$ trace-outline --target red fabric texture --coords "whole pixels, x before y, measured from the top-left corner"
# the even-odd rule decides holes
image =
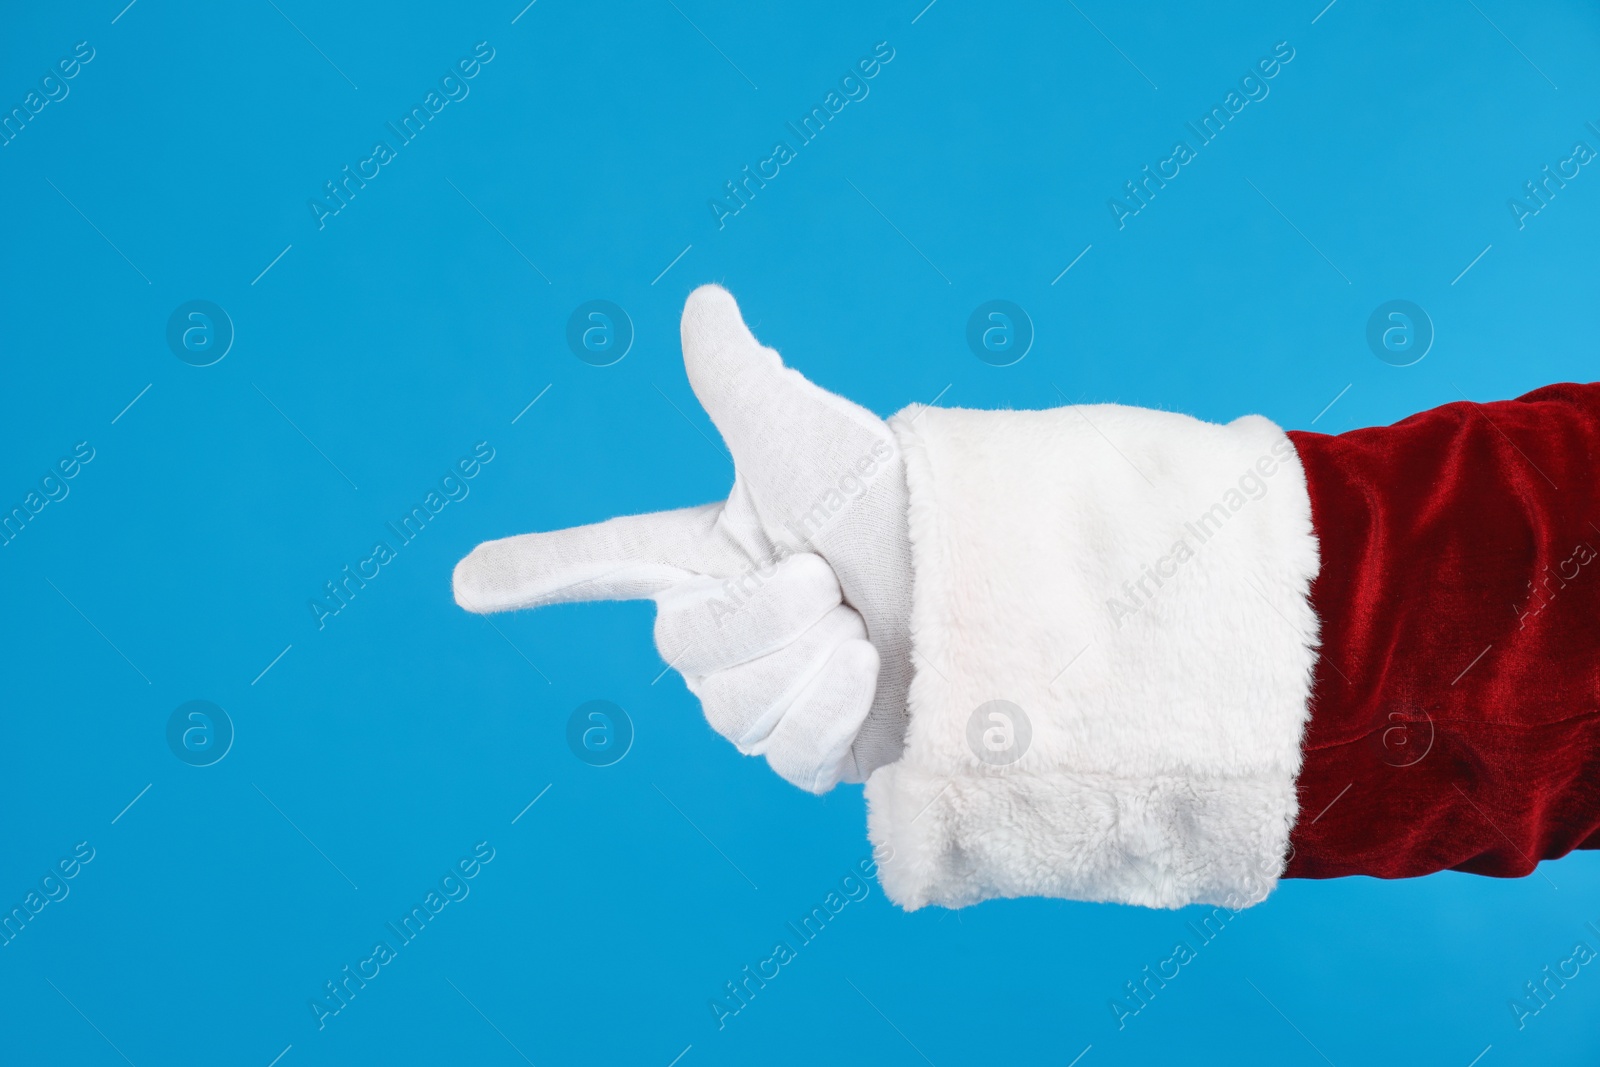
[[[1300,809],[1285,877],[1412,877],[1444,869],[1507,877],[1528,875],[1540,860],[1600,845],[1600,391],[1599,384],[1557,384],[1502,403],[1451,403],[1390,425],[1330,435],[1289,432],[1305,469],[1322,563],[1310,595],[1321,624],[1321,643],[1298,788]]]

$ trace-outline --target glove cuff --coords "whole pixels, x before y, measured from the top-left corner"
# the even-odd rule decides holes
[[[872,775],[866,787],[871,841],[893,854],[879,869],[886,893],[902,907],[960,906],[993,897],[1036,895],[1174,908],[1197,902],[1238,908],[1265,898],[1282,872],[1292,826],[1318,625],[1307,595],[1319,563],[1305,476],[1292,444],[1275,424],[1256,415],[1218,426],[1175,414],[1109,404],[1040,411],[977,411],[910,407],[890,420],[907,464],[914,577],[911,623],[914,662],[905,755]]]

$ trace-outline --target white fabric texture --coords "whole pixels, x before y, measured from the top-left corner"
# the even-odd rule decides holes
[[[702,286],[689,296],[682,319],[682,342],[689,383],[730,449],[736,481],[726,502],[484,542],[455,567],[453,592],[460,607],[477,612],[503,611],[575,600],[653,598],[658,606],[656,638],[663,659],[681,671],[712,726],[746,753],[764,755],[778,775],[805,789],[822,793],[842,780],[857,781],[900,756],[910,678],[911,561],[904,468],[894,436],[882,418],[809,382],[750,334],[731,295],[717,286]]]
[[[1197,902],[1238,908],[1264,899],[1280,876],[1297,810],[1296,789],[1318,626],[1307,595],[1319,562],[1304,474],[1292,445],[1278,427],[1256,415],[1218,426],[1175,414],[1109,404],[1040,411],[976,411],[911,407],[890,420],[907,461],[915,581],[911,627],[916,658],[905,755],[872,775],[867,785],[871,841],[893,848],[879,875],[889,897],[908,910],[931,904],[958,907],[991,897],[1039,895],[1173,908]]]

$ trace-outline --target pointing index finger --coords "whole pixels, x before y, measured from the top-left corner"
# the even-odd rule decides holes
[[[513,610],[569,601],[648,598],[680,580],[702,574],[721,575],[737,568],[736,553],[718,527],[724,504],[715,503],[695,507],[615,518],[608,521],[549,532],[526,534],[482,543],[456,565],[453,576],[454,597],[461,608],[479,613]]]

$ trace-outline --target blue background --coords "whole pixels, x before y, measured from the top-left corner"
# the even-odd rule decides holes
[[[1588,966],[1520,1030],[1508,1002],[1600,925],[1600,855],[1575,855],[1511,883],[1449,874],[1408,882],[1290,883],[1236,919],[1120,1031],[1109,1003],[1183,937],[1193,915],[1032,899],[902,914],[873,886],[720,1030],[708,1004],[867,856],[860,787],[810,798],[718,739],[651,647],[649,603],[570,606],[484,621],[453,606],[449,568],[479,540],[724,497],[733,473],[682,374],[676,318],[691,287],[715,279],[734,290],[756,332],[817,381],[886,415],[912,400],[984,408],[1105,400],[1336,432],[1458,399],[1503,399],[1554,381],[1593,378],[1600,179],[1588,166],[1520,229],[1507,201],[1581,140],[1600,148],[1600,15],[1583,3],[1178,5],[909,3],[764,6],[681,0],[625,4],[209,3],[7,5],[0,41],[0,107],[12,109],[82,39],[96,56],[0,153],[7,222],[0,262],[0,504],[12,508],[81,440],[96,456],[0,554],[5,675],[0,904],[11,909],[81,840],[96,856],[0,953],[5,1063],[673,1063],[1131,1063],[1590,1062],[1600,1055],[1600,972]],[[1295,51],[1269,88],[1121,230],[1106,204],[1283,40]],[[482,440],[496,451],[469,489],[320,630],[308,604]],[[309,1003],[482,840],[496,851],[469,888],[320,1031]],[[870,87],[720,230],[709,203],[882,40],[895,50]],[[307,204],[483,40],[495,58],[321,230]],[[1013,367],[985,365],[965,345],[967,315],[995,297],[1021,304],[1037,329],[1032,351]],[[237,733],[227,757],[202,769],[176,759],[164,732],[173,708],[198,698],[224,707]],[[238,334],[226,359],[197,369],[167,348],[167,317],[191,298],[222,305]],[[593,698],[625,707],[637,736],[622,762],[596,769],[567,748],[567,716]],[[1397,369],[1367,348],[1367,317],[1391,298],[1419,303],[1437,332],[1426,359]],[[597,369],[568,350],[566,318],[591,298],[623,306],[637,337],[621,362]]]

